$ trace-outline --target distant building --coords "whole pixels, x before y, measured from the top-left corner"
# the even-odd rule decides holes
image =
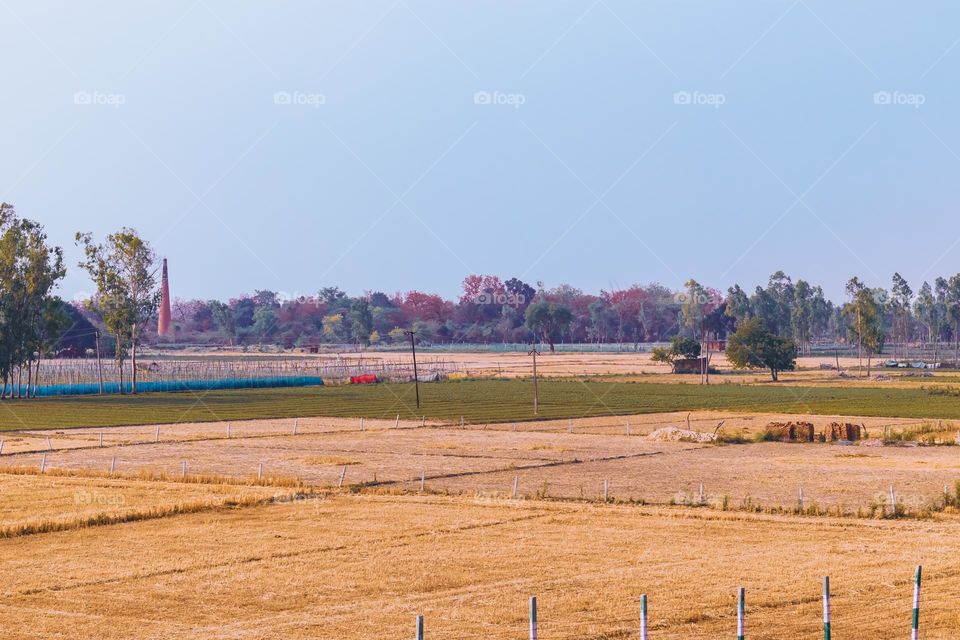
[[[164,257],[162,265],[161,299],[158,317],[158,336],[165,336],[170,333],[171,325],[171,310],[167,261]]]

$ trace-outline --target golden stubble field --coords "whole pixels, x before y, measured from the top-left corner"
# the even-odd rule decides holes
[[[754,433],[768,423],[797,416],[700,412],[491,425],[437,425],[388,421],[366,422],[362,432],[357,420],[327,419],[302,420],[295,435],[290,420],[233,423],[229,439],[222,424],[160,426],[161,441],[156,443],[156,427],[126,427],[106,430],[103,448],[99,446],[99,430],[81,429],[50,433],[49,451],[45,431],[6,434],[14,443],[0,459],[0,467],[36,473],[42,465],[49,471],[154,476],[172,479],[212,476],[245,483],[259,477],[323,488],[345,488],[420,492],[421,479],[426,493],[512,497],[515,482],[518,497],[600,500],[606,483],[610,500],[664,505],[700,502],[700,484],[704,486],[704,503],[715,508],[791,509],[797,506],[802,488],[806,506],[853,514],[887,502],[891,485],[899,503],[912,510],[922,510],[942,499],[945,485],[951,490],[960,476],[960,447],[889,447],[770,443],[724,445],[653,441],[646,436],[655,429],[672,424],[711,432],[722,421],[725,429]],[[918,420],[820,416],[810,418],[819,428],[833,420],[856,421],[878,436],[891,423],[903,429],[924,424]]]
[[[428,638],[525,638],[527,598],[539,597],[541,639],[607,639],[636,637],[638,595],[648,593],[653,638],[707,639],[734,635],[736,587],[747,588],[747,637],[770,639],[815,638],[820,627],[819,592],[821,575],[832,575],[835,635],[865,640],[905,636],[910,620],[911,576],[914,564],[924,562],[923,638],[955,639],[960,619],[954,603],[960,595],[960,574],[953,559],[960,550],[956,521],[879,521],[735,514],[676,508],[480,500],[468,498],[342,495],[2,540],[4,638],[361,638],[410,639],[415,615],[425,615]]]
[[[222,425],[163,425],[159,444],[153,426],[110,429],[101,448],[97,429],[52,433],[44,475],[38,469],[47,445],[45,432],[15,433],[0,461],[0,602],[3,638],[411,638],[416,614],[426,616],[427,638],[523,638],[529,596],[539,597],[541,639],[636,638],[638,597],[649,594],[652,638],[703,639],[734,635],[736,587],[747,587],[748,638],[815,638],[820,632],[820,580],[827,573],[833,580],[835,637],[884,640],[908,632],[912,571],[917,563],[926,567],[921,638],[958,638],[960,518],[949,510],[921,518],[890,520],[855,517],[856,512],[885,497],[892,483],[902,504],[917,509],[936,502],[960,476],[960,447],[881,447],[770,443],[722,446],[648,440],[647,433],[665,424],[686,425],[687,414],[656,415],[500,425],[438,425],[367,423],[362,433],[354,420],[301,419],[294,435],[291,420],[234,423],[228,439]],[[692,427],[707,430],[721,420],[745,430],[784,416],[700,412],[689,415]],[[754,512],[792,510],[802,486],[807,500],[846,517]],[[705,486],[705,507],[674,504],[698,501],[699,483]],[[854,419],[875,430],[892,421]],[[602,502],[603,481],[609,481],[610,502]]]

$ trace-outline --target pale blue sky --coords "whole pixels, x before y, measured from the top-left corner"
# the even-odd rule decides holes
[[[736,281],[752,288],[778,268],[820,284],[837,300],[851,274],[885,287],[897,269],[918,289],[920,279],[960,271],[960,223],[956,214],[960,171],[959,6],[954,2],[699,1],[471,2],[404,0],[281,3],[175,0],[154,3],[1,1],[0,200],[13,201],[22,215],[42,221],[75,264],[74,231],[89,230],[100,236],[125,224],[139,229],[169,259],[175,295],[226,298],[262,287],[302,295],[334,283],[351,292],[421,289],[452,296],[470,271],[595,290],[655,280],[676,288],[689,276],[724,289]],[[67,298],[91,288],[75,267],[62,288]],[[275,93],[286,91],[294,104],[276,104]]]

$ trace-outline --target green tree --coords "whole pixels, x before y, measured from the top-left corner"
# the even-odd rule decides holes
[[[530,304],[526,310],[525,319],[526,326],[535,334],[539,334],[545,342],[549,344],[551,352],[555,352],[555,342],[569,326],[573,316],[571,309],[567,305],[550,302],[541,299]]]
[[[857,278],[853,278],[848,284],[847,290],[852,296],[852,300],[843,307],[842,314],[846,318],[848,338],[858,344],[858,354],[859,364],[862,369],[862,358],[865,350],[868,356],[866,375],[870,375],[873,355],[882,351],[885,340],[883,317],[883,302],[887,293],[881,289],[870,289],[863,285]]]
[[[728,289],[727,303],[725,314],[735,319],[737,325],[753,316],[750,299],[744,290],[737,283],[734,286]]]
[[[264,304],[257,307],[254,313],[253,331],[258,337],[261,343],[275,332],[278,321],[278,315],[275,308],[270,304]]]
[[[805,281],[801,279],[796,282],[794,289],[794,296],[791,314],[791,322],[794,336],[802,352],[808,354],[813,324],[813,303],[814,289]]]
[[[700,342],[692,338],[680,336],[675,336],[671,342],[671,352],[675,357],[682,358],[698,358],[701,354],[701,346]]]
[[[97,289],[97,293],[92,302],[92,307],[100,316],[104,324],[116,340],[116,360],[120,377],[120,390],[123,391],[123,366],[128,346],[130,350],[132,370],[131,388],[133,393],[137,393],[137,349],[145,324],[155,315],[161,297],[156,280],[156,254],[147,242],[133,229],[124,227],[117,232],[108,235],[102,244],[95,243],[90,233],[76,233],[76,242],[83,247],[85,259],[78,264],[88,272]]]
[[[728,341],[726,353],[728,359],[736,369],[755,368],[769,368],[773,381],[778,381],[780,372],[794,369],[796,361],[796,346],[793,340],[774,335],[758,317],[744,321],[730,337]]]
[[[229,306],[219,301],[214,300],[209,303],[210,312],[214,322],[218,329],[224,336],[230,346],[234,345],[237,334],[236,320],[233,311]]]
[[[351,332],[356,342],[369,345],[369,337],[373,328],[373,316],[368,301],[364,298],[359,298],[352,302],[348,316],[349,316]]]
[[[13,382],[13,395],[20,398],[24,367],[27,374],[27,396],[32,392],[34,376],[33,363],[36,359],[39,372],[39,358],[50,339],[49,332],[56,329],[47,314],[50,309],[52,291],[65,274],[61,249],[49,245],[43,227],[35,222],[18,217],[12,205],[0,202],[0,375],[3,385],[0,398],[6,397],[8,383]]]
[[[949,277],[946,300],[947,312],[947,316],[952,327],[953,336],[955,344],[954,364],[960,363],[960,274]]]
[[[905,278],[898,273],[894,273],[892,280],[891,299],[891,307],[894,317],[895,338],[901,345],[904,359],[909,358],[908,345],[910,333],[911,308],[913,292]]]

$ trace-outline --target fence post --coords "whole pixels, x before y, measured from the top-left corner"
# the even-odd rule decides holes
[[[293,427],[293,435],[297,435],[298,431],[298,421],[296,418]]]
[[[823,579],[823,611],[824,633],[824,640],[831,640],[830,601],[830,586],[829,577],[825,576]]]
[[[347,465],[344,465],[341,473],[338,485],[338,489],[342,487],[344,482],[347,469]]]
[[[699,504],[702,504],[701,505],[705,503],[705,491],[704,484],[701,482],[699,486]]]
[[[913,601],[912,624],[912,629],[911,640],[919,640],[919,612],[920,602],[921,580],[922,568],[919,564],[916,568],[914,590]]]
[[[116,458],[114,455],[111,459],[110,469],[110,473],[113,474],[115,470],[116,462]]]
[[[894,516],[896,515],[896,496],[894,488],[891,483],[889,491],[890,499],[891,514]]]
[[[745,624],[745,591],[744,587],[740,587],[738,593],[738,603],[737,626],[737,640],[744,640],[745,634],[744,630]]]
[[[364,431],[364,419],[362,416],[360,419],[360,430],[361,432]]]
[[[103,448],[103,432],[100,432],[99,435],[99,447]]]
[[[258,481],[262,480],[263,474],[263,463],[261,462],[262,463],[258,463],[258,467],[257,476]]]
[[[400,416],[399,413],[396,417],[395,424],[395,428],[398,428],[399,426]]]
[[[537,640],[538,636],[537,613],[537,598],[533,595],[530,599],[530,640]]]
[[[52,445],[51,441],[49,437],[46,437],[47,449],[48,451],[52,451]]]
[[[160,440],[160,427],[158,426],[156,427],[155,436],[155,441],[153,442],[158,443]]]
[[[422,615],[418,615],[416,619],[416,640],[424,640],[424,618]]]
[[[799,511],[802,513],[804,510],[804,494],[803,489],[804,488],[800,487],[799,492]]]
[[[4,440],[0,439],[0,455],[2,455],[4,444]]]
[[[518,490],[518,476],[515,476],[513,486],[513,492],[512,496],[514,500],[517,498]]]
[[[647,595],[642,593],[640,601],[640,640],[648,640],[648,622]]]
[[[232,434],[231,429],[232,431],[231,423],[228,422],[227,425],[227,437],[229,440],[232,436]]]
[[[605,479],[604,482],[604,503],[608,502],[609,496],[609,480]]]
[[[40,467],[40,472],[41,474],[45,472],[47,454],[43,452]]]
[[[424,490],[425,484],[425,469],[421,472],[420,486],[420,490],[421,494]]]

